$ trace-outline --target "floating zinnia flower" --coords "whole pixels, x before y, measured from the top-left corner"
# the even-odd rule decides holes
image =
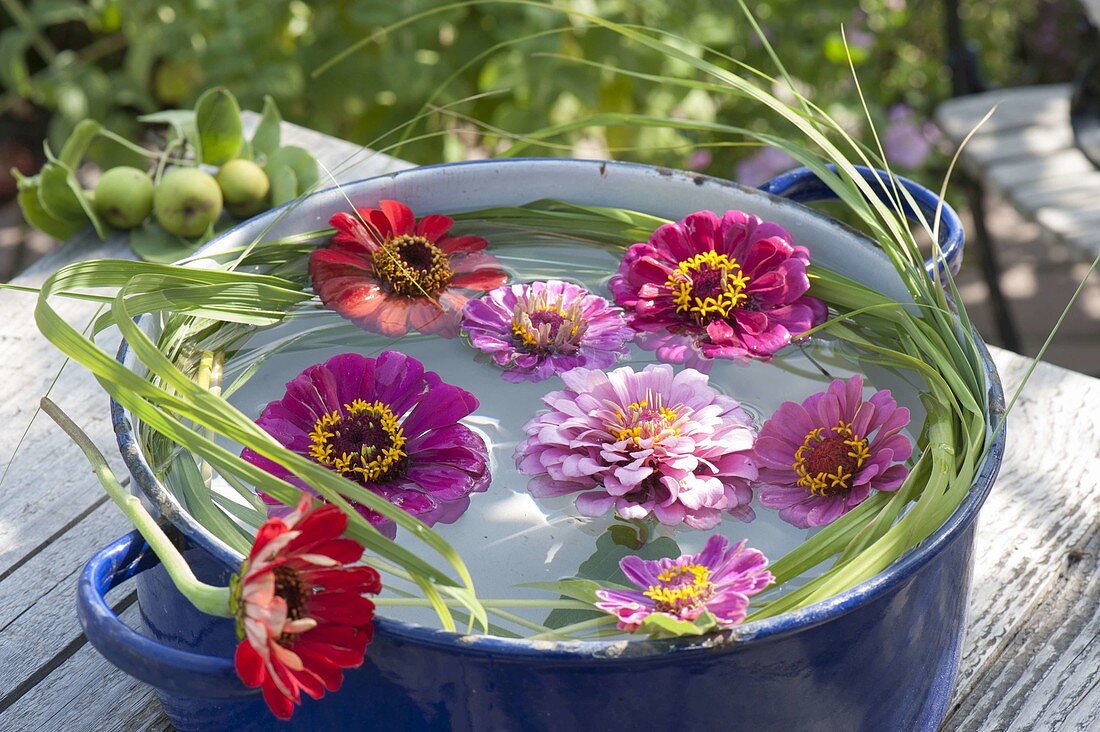
[[[377,208],[358,209],[356,215],[338,212],[329,221],[338,231],[328,246],[313,251],[308,265],[314,289],[325,305],[365,329],[389,336],[401,336],[411,329],[453,338],[457,333],[458,321],[468,298],[461,290],[487,291],[504,283],[507,278],[496,259],[485,252],[487,240],[474,236],[447,236],[453,222],[448,216],[433,214],[417,220],[403,202],[382,200]]]
[[[444,383],[435,372],[426,372],[420,361],[395,351],[385,351],[375,359],[351,353],[334,356],[324,363],[309,367],[287,384],[284,398],[269,403],[256,423],[290,450],[302,454],[360,484],[428,524],[453,522],[469,507],[469,494],[486,490],[490,482],[487,448],[482,437],[458,422],[479,406],[475,397],[459,387]],[[307,490],[312,490],[282,466],[246,448],[241,457],[273,474]],[[396,527],[380,514],[360,506],[360,511],[378,528],[392,534]]]
[[[650,614],[662,613],[678,620],[694,621],[705,612],[711,613],[719,627],[731,627],[742,622],[746,616],[751,596],[760,592],[776,580],[767,568],[768,560],[759,550],[745,548],[745,540],[730,547],[726,538],[720,535],[710,536],[702,552],[692,555],[684,555],[675,559],[645,560],[633,555],[625,557],[620,561],[620,567],[630,581],[641,590],[599,589],[596,593],[600,600],[595,606],[615,616],[620,630],[634,632]]]
[[[750,454],[755,435],[750,418],[735,400],[715,392],[702,373],[688,368],[674,375],[671,365],[650,365],[639,373],[626,366],[609,373],[581,368],[564,373],[565,390],[548,393],[542,400],[551,409],[539,413],[523,427],[528,438],[517,447],[516,462],[522,473],[534,477],[527,488],[536,498],[578,493],[576,507],[583,515],[598,516],[614,508],[622,518],[639,519],[654,515],[661,523],[707,529],[718,524],[724,511],[744,521],[752,520],[750,481],[758,475]]]
[[[356,541],[342,537],[348,518],[337,506],[310,507],[310,497],[304,496],[297,509],[283,518],[271,518],[260,527],[251,551],[231,586],[231,603],[237,619],[238,646],[235,656],[236,671],[247,687],[260,687],[268,706],[278,718],[288,719],[304,693],[315,699],[340,688],[343,669],[360,667],[373,632],[372,622],[375,605],[363,595],[379,593],[381,587],[378,573],[370,566],[356,565],[364,550]]]
[[[905,463],[912,453],[912,442],[901,432],[910,422],[909,410],[899,407],[888,390],[878,391],[865,402],[862,397],[863,377],[856,375],[847,381],[835,379],[826,391],[812,395],[801,403],[784,402],[762,427],[754,452],[759,467],[760,504],[779,510],[780,517],[795,526],[806,528],[828,524],[867,499],[871,490],[892,491],[900,487],[909,473]]]
[[[824,321],[828,314],[824,303],[807,295],[809,252],[803,247],[792,245],[790,234],[778,225],[739,211],[727,211],[721,218],[706,210],[658,228],[647,242],[631,245],[609,285],[617,303],[627,309],[631,326],[642,333],[635,340],[644,348],[655,349],[661,360],[707,367],[710,359],[767,359],[799,334]]]
[[[497,364],[505,369],[502,377],[511,382],[540,381],[577,367],[606,368],[628,352],[624,344],[634,335],[622,313],[603,298],[592,294],[582,287],[561,280],[500,287],[467,304],[461,325],[473,346],[490,355]]]

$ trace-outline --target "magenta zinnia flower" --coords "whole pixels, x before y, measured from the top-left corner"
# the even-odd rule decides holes
[[[478,408],[476,397],[461,388],[443,382],[435,372],[425,372],[422,362],[395,351],[384,351],[376,359],[350,353],[334,356],[322,364],[311,366],[287,384],[285,397],[267,405],[257,423],[283,445],[357,482],[430,525],[436,522],[453,523],[468,507],[471,493],[485,491],[489,484],[488,451],[483,439],[458,421]],[[241,454],[244,459],[312,493],[312,489],[280,465],[246,448]],[[362,506],[359,511],[381,530],[393,535],[393,522]]]
[[[522,473],[534,477],[527,488],[536,498],[580,493],[575,502],[582,515],[599,516],[613,508],[625,519],[640,519],[653,515],[664,524],[706,529],[718,524],[724,511],[746,522],[752,519],[750,482],[758,475],[750,454],[755,434],[750,419],[737,402],[711,389],[704,374],[689,368],[674,375],[671,365],[650,365],[639,373],[626,366],[609,373],[581,368],[564,373],[565,390],[548,393],[542,400],[551,409],[539,413],[523,427],[528,438],[517,447],[516,462]]]
[[[731,627],[742,622],[746,616],[750,597],[760,592],[776,580],[767,568],[768,560],[759,550],[745,548],[744,540],[731,547],[723,535],[710,536],[702,552],[692,555],[684,555],[675,559],[645,560],[633,555],[625,557],[620,561],[620,567],[630,581],[642,589],[636,590],[602,589],[595,591],[601,601],[595,606],[615,616],[620,630],[634,632],[649,615],[663,613],[679,620],[693,621],[705,612],[710,612],[720,627]]]
[[[912,442],[901,432],[910,421],[909,409],[899,408],[888,390],[878,391],[865,402],[862,397],[862,376],[856,375],[847,380],[834,380],[826,391],[812,395],[800,404],[793,402],[784,402],[761,429],[754,452],[760,470],[759,499],[764,506],[779,509],[781,518],[798,527],[806,528],[828,524],[867,499],[871,490],[892,491],[900,487],[909,473],[905,463],[912,453]]]
[[[325,305],[365,329],[388,336],[400,336],[413,329],[446,337],[456,337],[458,321],[468,298],[464,291],[487,291],[504,283],[507,278],[496,259],[484,251],[489,243],[479,236],[448,236],[453,219],[436,213],[417,220],[408,206],[398,201],[382,200],[377,208],[359,208],[354,215],[339,211],[329,221],[337,231],[330,244],[311,253],[309,271],[315,291]]]
[[[644,332],[635,339],[644,348],[657,351],[659,359],[669,362],[699,364],[705,359],[767,359],[798,335],[825,320],[828,310],[822,301],[807,296],[809,251],[792,243],[790,234],[778,225],[740,211],[728,211],[720,218],[710,211],[702,211],[658,228],[647,242],[631,245],[609,285],[617,303],[628,311],[632,328]]]
[[[546,281],[500,287],[467,304],[461,325],[473,346],[490,355],[497,364],[505,369],[502,377],[510,382],[541,381],[554,375],[577,367],[606,368],[628,353],[625,344],[633,335],[622,313],[603,298],[592,294],[582,287],[562,281]]]

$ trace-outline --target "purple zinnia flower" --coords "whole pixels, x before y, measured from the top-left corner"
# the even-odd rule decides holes
[[[641,346],[656,351],[660,360],[708,367],[709,359],[767,360],[799,334],[824,321],[828,312],[824,302],[806,295],[810,285],[807,273],[810,258],[808,250],[792,243],[790,234],[779,225],[740,211],[728,211],[720,218],[710,211],[701,211],[656,229],[647,243],[632,244],[609,285],[617,303],[628,311],[631,326],[641,332],[635,341]]]
[[[545,380],[555,374],[579,367],[607,368],[629,352],[624,344],[634,336],[622,313],[603,298],[592,294],[582,287],[564,281],[548,281],[499,287],[466,305],[461,326],[473,346],[490,355],[497,364],[505,369],[502,375],[505,380],[512,382]]]
[[[760,592],[776,580],[767,568],[768,560],[759,550],[745,548],[744,540],[730,547],[724,535],[710,536],[702,552],[673,559],[645,560],[633,555],[625,557],[620,561],[620,568],[640,590],[599,589],[596,593],[600,600],[594,606],[615,616],[620,630],[632,632],[651,614],[663,613],[680,620],[693,621],[705,612],[711,612],[720,627],[731,627],[742,622],[746,616],[750,597]]]
[[[517,447],[516,462],[521,472],[534,477],[527,488],[536,498],[580,493],[575,504],[583,515],[598,516],[613,508],[625,519],[641,519],[652,515],[668,526],[684,523],[693,528],[708,529],[718,524],[724,511],[746,522],[752,519],[750,483],[758,474],[750,455],[755,433],[751,420],[736,401],[714,391],[704,374],[689,368],[674,375],[671,365],[650,365],[639,373],[626,366],[609,373],[579,368],[561,375],[567,389],[548,393],[542,400],[551,410],[539,413],[523,427],[528,438]]]
[[[782,519],[803,529],[829,523],[866,500],[871,490],[892,491],[900,487],[909,473],[905,463],[912,453],[912,442],[901,432],[911,420],[908,409],[899,407],[888,390],[878,391],[865,402],[862,397],[862,376],[856,375],[846,382],[840,379],[833,381],[826,391],[814,394],[801,403],[784,402],[762,427],[753,453],[760,466],[760,503],[779,510]]]
[[[375,492],[428,524],[453,522],[469,507],[469,494],[486,490],[489,484],[488,451],[483,439],[469,428],[457,422],[479,406],[475,396],[460,388],[443,382],[435,372],[425,372],[422,362],[396,351],[383,351],[375,360],[352,352],[335,356],[323,363],[309,367],[287,384],[285,397],[266,406],[256,423],[288,449],[308,457]],[[241,458],[313,494],[313,490],[284,467],[246,448]],[[392,536],[396,529],[391,521],[364,506],[358,510],[381,530]]]

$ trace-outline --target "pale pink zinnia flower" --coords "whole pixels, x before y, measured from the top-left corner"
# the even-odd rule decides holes
[[[503,378],[509,382],[542,381],[558,373],[579,367],[607,368],[629,352],[625,344],[634,336],[621,311],[606,300],[577,285],[562,281],[550,281],[502,286],[467,304],[460,324],[472,346],[490,355],[496,364],[504,369]]]
[[[810,285],[807,273],[810,257],[807,248],[793,245],[790,234],[779,225],[740,211],[727,211],[721,218],[706,210],[658,228],[646,243],[632,244],[609,285],[617,303],[628,311],[631,326],[641,332],[635,341],[644,348],[656,350],[660,360],[709,368],[709,359],[766,360],[796,337],[827,318],[825,303],[806,295]]]
[[[720,535],[710,536],[702,552],[673,559],[647,560],[631,555],[620,560],[620,568],[637,589],[600,589],[595,592],[600,600],[594,606],[615,616],[620,630],[632,632],[650,615],[661,612],[678,620],[694,621],[705,612],[710,612],[720,627],[727,628],[741,623],[746,616],[751,596],[759,593],[776,580],[767,568],[768,560],[759,550],[745,548],[745,540],[729,547],[727,538]]]
[[[754,449],[755,458],[759,465],[759,498],[762,505],[779,510],[780,517],[795,526],[806,528],[828,524],[866,500],[871,490],[892,491],[900,487],[909,473],[905,463],[912,453],[912,442],[902,431],[910,421],[909,409],[899,407],[888,390],[878,391],[867,400],[862,399],[863,379],[857,374],[847,381],[835,380],[826,391],[814,394],[801,403],[784,402],[763,426]]]
[[[650,365],[638,373],[627,366],[608,373],[580,368],[560,375],[567,388],[547,394],[542,400],[550,408],[531,419],[524,428],[528,438],[517,447],[516,462],[521,472],[534,478],[527,487],[536,498],[579,493],[575,505],[583,515],[598,516],[612,509],[625,519],[641,519],[653,515],[664,524],[707,529],[719,524],[723,512],[745,521],[752,520],[750,481],[758,475],[750,454],[755,435],[751,420],[736,401],[710,388],[705,375],[691,368],[674,375],[671,365]]]

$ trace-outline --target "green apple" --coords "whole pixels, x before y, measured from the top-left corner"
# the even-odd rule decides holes
[[[153,180],[143,171],[129,166],[121,166],[104,171],[93,192],[91,199],[97,212],[112,226],[121,229],[131,229],[141,224],[149,215],[153,208],[154,190]]]
[[[178,105],[197,88],[201,85],[204,79],[203,68],[197,60],[162,59],[157,65],[154,73],[153,84],[154,94],[159,102],[169,107]]]
[[[213,176],[196,168],[172,168],[164,174],[154,193],[154,212],[157,220],[164,229],[170,233],[187,238],[200,237],[216,221],[222,211],[223,201],[221,190]]]
[[[217,173],[216,180],[221,189],[227,209],[237,217],[246,218],[258,213],[266,207],[270,183],[268,177],[260,166],[250,160],[236,159],[223,164]]]

